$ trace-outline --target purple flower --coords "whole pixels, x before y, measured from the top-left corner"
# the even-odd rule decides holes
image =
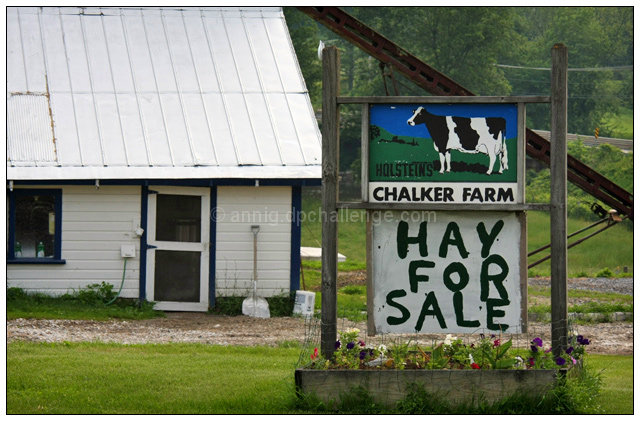
[[[537,349],[536,345],[531,345],[531,347],[530,347],[532,352],[537,353],[538,351],[538,347]]]
[[[365,350],[361,350],[359,354],[359,358],[360,360],[364,360],[367,354],[367,351]]]
[[[566,360],[564,358],[560,357],[559,356],[556,360],[556,364],[559,366],[562,366],[566,364]]]
[[[335,342],[335,349],[339,349],[341,347],[341,343],[339,340]]]
[[[566,351],[567,354],[571,354],[573,352],[574,348],[570,346],[570,347],[567,348]]]
[[[581,345],[587,345],[590,343],[589,340],[589,339],[583,337],[583,335],[578,335],[577,338],[577,342]]]
[[[538,347],[542,347],[543,346],[543,342],[541,338],[537,337],[532,340],[532,343]]]
[[[354,342],[349,342],[346,347],[348,348],[346,349],[350,349],[349,350],[354,348],[355,344]]]

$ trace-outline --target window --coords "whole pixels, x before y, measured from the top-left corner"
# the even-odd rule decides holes
[[[61,258],[61,225],[62,193],[61,189],[17,189],[9,193],[9,210],[7,256],[8,263],[66,263]]]

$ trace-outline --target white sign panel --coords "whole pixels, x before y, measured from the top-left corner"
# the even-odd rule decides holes
[[[374,218],[372,229],[372,277],[374,294],[372,310],[376,333],[439,333],[443,332],[464,333],[488,332],[520,333],[523,329],[522,318],[521,271],[524,249],[521,240],[524,222],[513,212],[482,211],[430,212],[426,215],[420,213],[403,211],[385,211],[385,218]]]
[[[408,182],[404,183],[386,182],[369,182],[369,202],[388,203],[420,203],[424,204],[439,203],[455,203],[492,204],[515,203],[518,197],[517,184],[513,183],[494,183],[490,185],[480,185],[472,183],[453,183],[446,185],[439,183],[428,183]]]

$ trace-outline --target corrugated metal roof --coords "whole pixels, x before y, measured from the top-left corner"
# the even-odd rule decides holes
[[[207,178],[212,177],[320,178],[321,144],[319,131],[288,32],[281,8],[125,8],[9,7],[7,13],[7,179],[150,178]]]

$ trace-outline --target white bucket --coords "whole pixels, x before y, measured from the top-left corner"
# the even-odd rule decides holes
[[[313,292],[297,290],[296,295],[295,302],[293,310],[293,314],[300,314],[306,316],[311,316],[314,314],[315,298],[315,293]]]

